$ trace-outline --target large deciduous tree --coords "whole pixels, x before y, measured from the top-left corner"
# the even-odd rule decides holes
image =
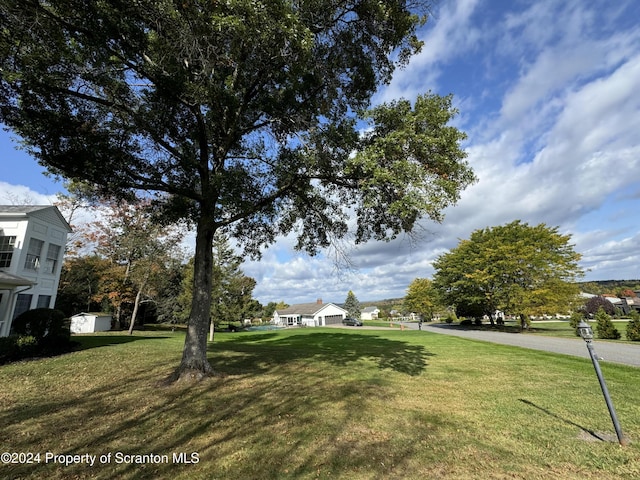
[[[446,305],[457,305],[464,304],[466,309],[492,315],[497,310],[520,316],[523,320],[527,315],[568,311],[578,292],[578,288],[574,281],[583,274],[578,262],[581,256],[575,252],[569,236],[559,234],[557,228],[551,228],[543,224],[533,226],[517,221],[501,226],[475,230],[468,240],[461,241],[458,246],[440,257],[434,263],[435,272],[433,285]]]
[[[415,278],[408,287],[404,301],[405,309],[410,312],[414,312],[418,314],[423,318],[429,321],[433,319],[437,305],[437,300],[436,295],[433,289],[431,280],[424,278]]]
[[[373,94],[422,46],[415,34],[429,6],[424,2],[361,0],[280,0],[258,1],[163,0],[109,1],[60,0],[0,0],[0,121],[21,136],[30,152],[55,174],[92,183],[106,194],[122,197],[153,196],[166,219],[189,219],[196,228],[194,291],[182,360],[175,377],[198,377],[211,372],[206,345],[211,298],[212,244],[215,231],[224,230],[255,256],[281,234],[297,232],[297,248],[313,254],[351,232],[356,242],[391,239],[403,231],[410,232],[421,216],[440,221],[442,209],[458,200],[460,191],[475,179],[459,146],[464,134],[447,124],[455,113],[450,98],[426,93],[412,105],[404,100],[382,105],[366,112]]]

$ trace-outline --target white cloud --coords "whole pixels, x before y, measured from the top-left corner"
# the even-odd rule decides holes
[[[0,204],[11,205],[49,205],[54,203],[57,199],[55,194],[53,195],[43,194],[34,190],[30,187],[23,185],[14,185],[1,181],[0,182]]]

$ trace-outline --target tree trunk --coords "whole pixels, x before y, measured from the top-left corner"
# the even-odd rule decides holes
[[[207,337],[209,325],[212,283],[212,248],[215,229],[213,222],[206,213],[202,212],[197,226],[196,245],[194,260],[194,279],[192,305],[186,335],[182,359],[180,365],[172,377],[173,380],[192,379],[200,379],[213,373],[213,370],[207,359]]]
[[[139,307],[140,300],[142,293],[142,288],[140,288],[137,293],[135,299],[133,311],[131,316],[130,325],[128,330],[128,334],[131,336],[134,328],[135,321]]]

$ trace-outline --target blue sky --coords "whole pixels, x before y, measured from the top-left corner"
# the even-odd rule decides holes
[[[420,34],[426,45],[405,69],[397,72],[391,84],[380,90],[374,102],[410,98],[429,91],[444,95],[452,93],[460,114],[453,123],[469,135],[464,145],[479,181],[464,192],[458,205],[448,209],[443,224],[422,223],[419,240],[402,237],[390,243],[371,243],[357,247],[346,244],[353,269],[336,269],[331,251],[314,259],[292,251],[293,238],[284,238],[267,251],[260,262],[245,262],[244,271],[258,281],[254,295],[262,302],[285,300],[289,304],[316,300],[343,302],[351,289],[361,301],[402,297],[413,278],[432,276],[432,261],[478,228],[499,225],[518,219],[533,224],[544,223],[572,236],[576,251],[582,254],[586,280],[640,278],[640,36],[640,3],[635,0],[614,2],[575,0],[502,1],[494,0],[440,0],[433,9],[431,18]],[[61,186],[44,177],[35,161],[12,148],[5,133],[0,135],[0,204],[27,197],[34,203],[48,203]]]

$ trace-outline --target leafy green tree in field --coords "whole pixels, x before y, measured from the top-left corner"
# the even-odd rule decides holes
[[[632,310],[630,314],[630,320],[627,324],[626,329],[626,336],[627,340],[632,341],[640,341],[640,313],[636,310]]]
[[[406,310],[410,312],[414,312],[420,315],[424,318],[429,321],[433,319],[437,306],[436,294],[433,289],[431,280],[424,278],[415,278],[409,286],[404,301]]]
[[[615,326],[614,326],[610,316],[603,309],[599,309],[595,315],[596,325],[596,331],[598,338],[603,339],[620,339],[621,335]]]
[[[443,210],[457,201],[462,190],[475,179],[459,144],[466,136],[448,123],[455,114],[450,98],[425,93],[413,103],[401,100],[368,109],[372,97],[421,47],[415,31],[425,20],[430,2],[301,0],[172,1],[0,0],[0,121],[24,139],[25,148],[54,174],[92,184],[100,193],[120,198],[151,197],[165,223],[186,220],[195,227],[194,287],[182,360],[173,378],[199,378],[213,372],[207,358],[207,333],[213,292],[212,247],[216,231],[226,232],[255,257],[281,235],[297,232],[297,248],[315,254],[351,233],[357,244],[371,239],[385,240],[410,231],[423,216],[440,222]],[[348,230],[353,219],[356,231]]]
[[[348,311],[348,317],[360,320],[361,316],[361,309],[360,304],[357,298],[354,293],[350,290],[347,295],[343,308]]]
[[[456,248],[438,258],[434,263],[435,272],[433,286],[445,305],[464,305],[466,310],[482,312],[491,316],[497,309],[509,314],[519,315],[524,325],[529,315],[538,315],[544,313],[568,311],[578,292],[575,279],[583,274],[577,263],[581,256],[573,250],[569,236],[559,234],[556,228],[550,228],[543,224],[532,226],[516,221],[507,225],[477,230],[473,232],[468,240],[462,240]]]

